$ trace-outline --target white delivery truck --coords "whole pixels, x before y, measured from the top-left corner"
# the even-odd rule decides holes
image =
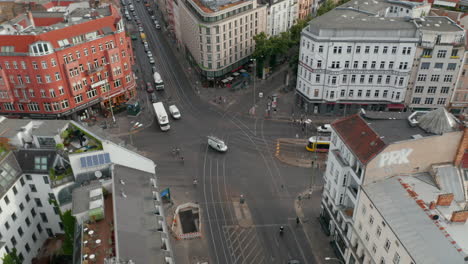
[[[153,76],[154,77],[155,87],[156,90],[164,90],[164,84],[162,79],[159,73],[157,72],[155,72]]]
[[[164,131],[168,131],[170,128],[168,115],[166,111],[162,102],[156,102],[158,103],[154,103],[153,105],[155,112],[156,117],[161,130]]]

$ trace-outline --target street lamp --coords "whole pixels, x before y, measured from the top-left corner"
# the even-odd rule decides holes
[[[256,74],[256,59],[254,58],[250,60],[254,63],[253,83],[253,109],[255,109],[256,101],[256,88],[255,84]]]
[[[340,259],[337,258],[325,257],[325,260],[328,261],[336,261],[340,263],[345,264],[345,262]]]

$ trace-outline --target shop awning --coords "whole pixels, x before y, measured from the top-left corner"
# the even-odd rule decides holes
[[[226,77],[226,80],[231,81],[235,78],[232,77],[228,77],[227,79]]]
[[[225,83],[230,82],[226,79],[224,79],[220,82]]]
[[[235,77],[240,75],[240,73],[238,72],[234,72],[232,75]]]
[[[388,104],[387,107],[389,109],[401,109],[405,108],[405,105],[403,104]]]
[[[243,73],[247,72],[246,71],[245,69],[242,69],[238,72]]]

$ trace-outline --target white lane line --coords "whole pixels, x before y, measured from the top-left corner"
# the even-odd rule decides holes
[[[226,253],[226,249],[224,245],[224,241],[223,237],[220,237],[221,246],[223,250],[224,257],[226,261],[225,263],[229,263],[228,260],[227,254]],[[218,174],[218,161],[216,158],[216,183],[219,189]],[[213,202],[215,199],[213,188],[214,182],[212,182],[210,185],[210,191]],[[210,177],[213,181],[213,174],[212,168],[213,169],[212,159],[210,159]],[[220,235],[222,235],[221,229],[220,225],[221,226],[220,222],[216,222],[215,226],[217,230],[218,230]],[[215,206],[213,206],[214,212],[215,217],[218,218],[218,215],[217,210]]]
[[[208,218],[208,222],[210,229],[209,231],[211,235],[211,239],[213,244],[213,249],[215,253],[216,259],[216,263],[219,263],[219,257],[217,252],[216,245],[214,238],[212,226],[211,224],[209,211],[208,206],[205,206],[207,213]],[[203,188],[205,203],[207,203],[206,184],[206,165],[207,151],[208,145],[205,150],[205,155],[203,169]]]
[[[294,231],[289,224],[289,228],[291,229],[291,233],[292,233],[297,246],[297,249],[298,247],[301,254],[302,258],[305,264],[306,259],[305,255],[302,249],[301,244],[300,244]]]

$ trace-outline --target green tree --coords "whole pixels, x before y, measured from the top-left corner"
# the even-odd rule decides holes
[[[16,248],[13,248],[11,252],[9,254],[5,254],[2,259],[3,263],[4,264],[21,264],[21,261],[17,254],[17,252]]]
[[[60,217],[63,224],[65,236],[65,238],[63,246],[63,254],[66,255],[72,255],[73,253],[74,229],[75,231],[75,217],[71,214],[71,210],[67,210],[64,214],[60,213]]]

